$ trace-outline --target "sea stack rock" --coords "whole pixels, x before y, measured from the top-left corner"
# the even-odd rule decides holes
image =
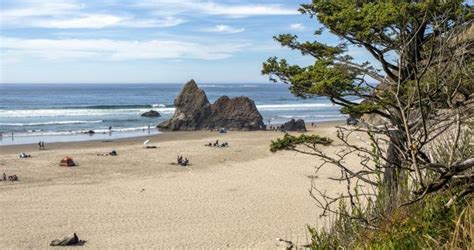
[[[160,113],[154,110],[151,110],[146,112],[140,115],[143,117],[160,117]]]
[[[174,115],[171,119],[160,124],[157,127],[163,130],[194,130],[224,128],[235,130],[254,130],[265,129],[262,117],[258,111],[253,101],[247,97],[242,97],[230,98],[226,96],[220,97],[214,104],[210,104],[204,91],[198,87],[194,80],[190,80],[184,87],[181,92],[175,100],[174,104],[176,109]]]
[[[280,128],[281,130],[288,131],[307,131],[304,120],[300,119],[296,120],[295,119],[291,119],[291,120],[283,124]]]

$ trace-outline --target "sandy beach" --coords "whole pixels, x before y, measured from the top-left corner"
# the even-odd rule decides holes
[[[36,145],[21,145],[0,147],[0,173],[19,175],[19,182],[0,182],[0,245],[4,248],[48,248],[51,240],[76,232],[80,238],[87,241],[83,247],[90,248],[276,248],[276,237],[290,240],[304,245],[309,237],[305,226],[321,227],[327,222],[319,217],[319,212],[308,192],[318,159],[292,152],[270,153],[269,148],[270,141],[280,137],[283,133],[270,131],[220,133],[205,131],[192,132],[170,132],[150,137],[100,141],[48,144],[45,151],[39,151]],[[333,193],[346,188],[326,178],[338,169],[332,168],[318,173],[316,183]],[[342,123],[321,123],[309,132],[336,138],[335,125]],[[60,167],[59,162],[65,155],[74,157],[77,167]],[[190,160],[191,166],[183,167],[175,165],[177,155],[182,155]],[[216,140],[229,143],[230,147],[224,148],[207,147],[203,145]],[[156,145],[157,149],[143,149],[144,139],[151,139],[150,145]],[[118,152],[118,156],[97,156],[113,149]],[[27,159],[18,159],[19,152],[27,152],[33,156]],[[330,145],[325,150],[335,152],[339,147]]]

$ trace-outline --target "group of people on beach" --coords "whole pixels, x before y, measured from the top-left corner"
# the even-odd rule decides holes
[[[19,180],[17,175],[10,175],[12,176],[8,176],[8,180],[11,181],[17,181]],[[3,173],[3,178],[0,180],[7,181],[7,177],[6,173]]]
[[[45,145],[44,141],[40,141],[38,142],[39,150],[45,150]]]
[[[213,143],[211,143],[211,142],[207,144],[204,145],[207,146],[212,147],[210,146],[217,147],[227,147],[230,145],[226,142],[225,142],[221,144],[219,144],[219,140],[217,140]]]
[[[280,130],[280,126],[275,126],[269,125],[268,128],[268,130],[279,131]]]
[[[185,165],[186,167],[189,163],[189,160],[186,158],[183,159],[183,156],[179,155],[178,157],[177,155],[177,164],[184,167]]]

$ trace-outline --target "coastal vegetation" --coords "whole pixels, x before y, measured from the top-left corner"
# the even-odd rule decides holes
[[[314,0],[310,3],[301,5],[300,12],[318,20],[324,26],[313,34],[317,37],[326,31],[335,35],[342,41],[335,46],[317,41],[299,41],[297,36],[289,34],[276,35],[275,40],[282,45],[314,59],[314,63],[305,67],[290,64],[287,60],[271,57],[263,65],[262,73],[269,75],[271,80],[287,83],[291,92],[300,97],[326,96],[334,103],[340,105],[343,113],[362,120],[370,115],[382,121],[378,126],[370,123],[355,127],[340,127],[337,135],[344,148],[334,155],[325,154],[322,148],[335,142],[328,138],[316,135],[286,136],[273,142],[270,151],[290,150],[320,158],[324,162],[316,168],[334,167],[340,170],[340,175],[331,177],[335,181],[346,183],[347,191],[341,194],[331,195],[316,185],[311,185],[310,194],[323,211],[321,216],[332,216],[332,226],[319,230],[310,228],[313,249],[353,248],[397,249],[418,248],[472,248],[473,227],[474,157],[473,125],[474,103],[473,59],[474,25],[473,7],[460,0],[438,1],[434,0],[416,1],[380,1]],[[363,49],[373,56],[373,62],[358,62],[348,52],[355,48]],[[360,134],[366,134],[368,141],[364,148],[353,143]],[[357,155],[358,161],[348,160],[349,155]]]

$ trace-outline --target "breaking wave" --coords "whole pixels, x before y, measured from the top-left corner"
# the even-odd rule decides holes
[[[79,124],[88,124],[101,123],[104,121],[102,120],[97,120],[93,121],[58,121],[42,122],[22,123],[0,123],[0,126],[32,126],[51,125],[60,125]]]
[[[153,104],[151,105],[105,105],[91,106],[76,108],[69,107],[69,108],[34,109],[4,110],[0,110],[0,117],[7,118],[34,117],[66,117],[89,116],[95,116],[100,117],[110,115],[138,115],[149,110],[151,108],[163,114],[173,114],[175,110],[173,106],[162,104]],[[258,110],[263,111],[275,111],[315,109],[335,107],[338,107],[330,103],[306,103],[302,104],[267,104],[257,105]]]

